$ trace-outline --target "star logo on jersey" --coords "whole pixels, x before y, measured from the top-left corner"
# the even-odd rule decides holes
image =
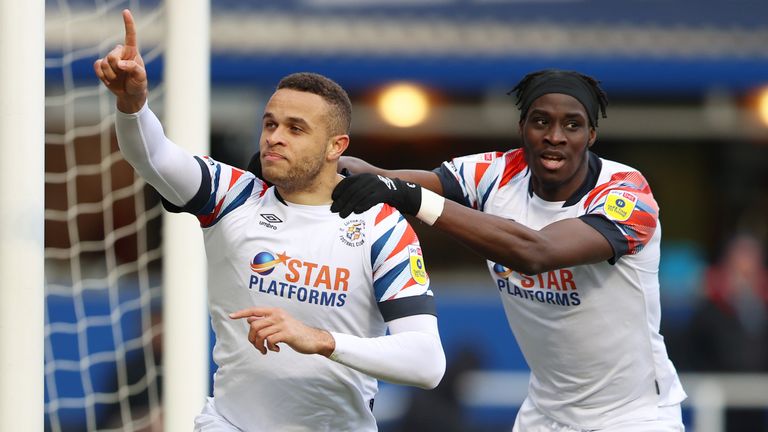
[[[362,220],[352,220],[344,223],[344,224],[340,229],[341,235],[340,233],[339,239],[346,245],[352,247],[357,247],[363,245],[365,241],[365,222]]]
[[[288,256],[286,252],[274,254],[267,251],[263,251],[256,254],[250,262],[252,273],[248,275],[245,285],[251,294],[257,296],[273,296],[296,302],[320,306],[333,307],[343,307],[347,302],[347,297],[351,284],[351,272],[349,268],[324,264],[320,261],[309,261],[299,258]]]
[[[251,262],[251,270],[261,275],[267,275],[271,273],[278,264],[286,262],[289,258],[284,251],[282,254],[277,254],[277,258],[269,252],[260,252],[254,256]]]
[[[608,218],[613,220],[622,222],[629,219],[635,208],[638,197],[628,191],[614,190],[609,192],[603,207],[605,213]]]
[[[497,274],[500,278],[506,279],[510,276],[509,275],[514,271],[498,263],[494,263],[493,268],[493,272]]]

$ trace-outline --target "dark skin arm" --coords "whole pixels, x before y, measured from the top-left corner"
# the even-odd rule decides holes
[[[615,255],[607,239],[595,229],[577,218],[572,218],[559,221],[544,227],[540,230],[533,230],[519,223],[475,210],[446,199],[442,214],[433,226],[456,239],[486,259],[499,263],[509,268],[527,274],[536,274],[554,269],[606,261]],[[356,158],[343,157],[340,166],[348,168],[352,173],[368,172],[389,177],[395,177],[418,184],[438,194],[442,194],[442,186],[437,174],[429,171],[411,170],[383,170]]]
[[[415,183],[436,193],[442,195],[442,185],[437,175],[429,171],[419,170],[388,170],[377,167],[359,158],[347,156],[342,156],[339,161],[338,168],[340,170],[347,168],[351,174],[370,173],[380,175],[387,177],[394,177]]]

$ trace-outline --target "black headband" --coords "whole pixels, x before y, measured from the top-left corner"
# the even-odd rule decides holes
[[[567,74],[553,76],[553,75],[540,76],[535,78],[525,92],[518,97],[520,101],[519,106],[521,114],[521,119],[525,117],[532,103],[537,99],[545,94],[556,93],[570,95],[579,101],[584,107],[589,118],[590,125],[597,127],[597,119],[600,108],[600,103],[596,94],[589,84],[582,79],[576,76]]]

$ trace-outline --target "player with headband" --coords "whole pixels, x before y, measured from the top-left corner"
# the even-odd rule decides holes
[[[357,175],[346,178],[335,188],[333,209],[343,217],[384,201],[448,234],[485,257],[513,333],[531,369],[529,393],[518,414],[513,430],[522,432],[595,430],[616,432],[683,431],[680,404],[686,396],[660,334],[659,268],[661,231],[659,207],[644,176],[632,167],[598,157],[591,149],[597,138],[598,116],[605,117],[607,97],[595,79],[574,71],[544,70],[526,75],[513,90],[520,112],[520,149],[452,158],[433,171],[383,170],[355,158],[343,158],[341,164]]]

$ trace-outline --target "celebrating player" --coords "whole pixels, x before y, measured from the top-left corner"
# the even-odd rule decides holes
[[[124,11],[125,41],[93,65],[98,78],[117,96],[117,136],[122,153],[142,177],[159,191],[168,210],[196,214],[204,232],[209,278],[209,309],[216,338],[213,357],[217,364],[213,395],[195,421],[195,431],[376,431],[372,408],[378,379],[426,388],[435,388],[445,371],[445,359],[438,332],[433,297],[417,237],[400,213],[386,203],[343,219],[330,211],[331,193],[341,178],[337,173],[337,161],[349,144],[351,104],[345,91],[336,83],[318,74],[300,73],[284,77],[265,107],[260,145],[263,174],[273,187],[249,173],[208,158],[190,155],[165,137],[160,123],[147,105],[147,76],[138,48],[135,26],[130,11]]]
[[[454,237],[486,258],[513,332],[532,371],[528,395],[516,418],[514,431],[683,431],[680,403],[686,397],[659,331],[660,311],[658,274],[661,231],[658,206],[643,175],[629,166],[600,158],[589,150],[597,139],[598,115],[605,117],[607,98],[595,79],[572,71],[547,70],[529,74],[514,88],[520,113],[519,125],[522,148],[455,158],[431,172],[410,170],[383,170],[358,159],[343,157],[340,164],[357,174],[345,179],[334,189],[332,210],[344,217],[384,201]]]

